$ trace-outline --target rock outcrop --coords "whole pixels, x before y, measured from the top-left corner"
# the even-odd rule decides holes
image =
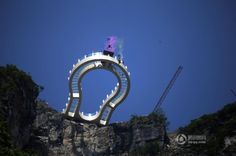
[[[41,87],[34,83],[30,76],[29,76],[24,72],[9,64],[8,66],[0,68],[0,91],[1,95],[0,104],[0,119],[6,123],[7,128],[3,127],[4,133],[8,128],[11,139],[6,146],[2,146],[5,144],[2,133],[0,137],[0,150],[4,151],[1,155],[32,155],[32,152],[37,155],[42,156],[58,156],[62,155],[75,156],[83,155],[87,156],[92,155],[148,155],[155,155],[159,153],[162,146],[165,133],[164,125],[166,118],[154,114],[144,117],[133,116],[133,118],[128,122],[116,123],[100,127],[97,125],[75,121],[66,118],[64,115],[49,107],[45,101],[37,100],[37,97]],[[18,150],[32,151],[30,153],[24,152],[19,154]],[[12,144],[8,145],[10,141]],[[6,125],[0,123],[0,125]]]
[[[176,132],[167,134],[165,128],[167,124],[167,120],[163,113],[151,114],[147,116],[133,116],[130,121],[126,122],[115,123],[105,126],[101,126],[77,121],[69,119],[49,106],[45,101],[36,99],[42,87],[33,82],[30,76],[24,72],[11,65],[4,67],[0,67],[0,155],[13,156],[28,156],[32,155],[43,156],[112,156],[124,156],[128,155],[135,156],[150,156],[161,155],[174,156],[178,155],[189,156],[212,156],[236,156],[236,102],[227,105],[221,110],[215,113],[206,115],[194,120],[188,125],[182,128],[179,128]],[[187,141],[184,145],[176,143],[176,138],[179,133],[187,135],[202,135],[206,136],[206,144],[189,144]]]
[[[12,143],[14,147],[23,148],[27,144],[29,140],[33,122],[36,115],[36,99],[38,95],[39,91],[39,86],[34,83],[30,76],[29,76],[24,72],[11,65],[4,67],[0,67],[0,118],[6,122],[10,131]]]
[[[195,155],[206,156],[210,155],[215,156],[215,155],[220,156],[236,156],[236,102],[229,104],[225,105],[223,109],[220,110],[215,113],[204,115],[196,119],[191,121],[191,123],[184,127],[180,128],[174,133],[169,134],[170,141],[169,150],[168,148],[169,155]],[[198,143],[196,139],[194,143],[189,142],[187,137],[186,143],[182,145],[178,144],[175,140],[178,134],[183,134],[188,137],[189,135],[194,139],[193,135],[198,136],[205,136],[205,143]]]
[[[70,120],[65,118],[63,114],[59,113],[52,109],[43,101],[39,101],[37,107],[37,115],[34,124],[34,129],[32,137],[28,148],[33,149],[36,151],[38,155],[50,155],[54,156],[67,155],[75,156],[84,155],[123,155],[134,154],[138,152],[144,153],[146,151],[141,151],[141,148],[147,147],[147,145],[155,143],[156,149],[152,150],[157,154],[160,150],[163,144],[163,139],[165,132],[162,125],[158,124],[155,120],[151,120],[151,116],[139,118],[129,122],[117,123],[106,126],[99,127],[98,125],[86,123],[82,123]],[[142,124],[139,122],[143,122]]]

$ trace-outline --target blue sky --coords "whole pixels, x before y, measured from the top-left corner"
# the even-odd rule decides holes
[[[131,74],[131,88],[129,96],[117,109],[113,114],[111,122],[122,121],[127,121],[132,114],[145,115],[151,112],[178,66],[182,65],[184,69],[164,102],[162,106],[170,122],[170,131],[185,125],[191,120],[203,114],[213,112],[236,99],[230,91],[231,88],[236,90],[236,0],[182,0],[176,1],[138,0],[101,0],[97,1],[91,0],[72,0],[68,1],[58,0],[44,1],[18,0],[0,0],[0,65],[14,64],[30,74],[37,83],[46,87],[39,97],[48,101],[50,106],[61,111],[66,105],[68,94],[68,76],[73,64],[84,55],[103,48],[106,37],[112,35],[118,36],[124,40],[124,56],[125,62]],[[96,111],[102,100],[117,81],[113,75],[106,71],[94,71],[87,74],[82,82],[84,98],[81,109],[86,112]]]

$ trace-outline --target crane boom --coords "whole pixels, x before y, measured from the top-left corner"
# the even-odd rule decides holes
[[[232,88],[231,90],[230,90],[235,97],[236,97],[236,94]]]
[[[179,66],[177,70],[173,76],[169,83],[165,89],[162,95],[156,105],[153,111],[153,112],[157,112],[158,109],[161,105],[165,99],[170,90],[174,84],[177,78],[181,72],[183,68],[182,66]]]

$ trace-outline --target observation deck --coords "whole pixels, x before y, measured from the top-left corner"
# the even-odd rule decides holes
[[[75,118],[81,121],[89,122],[101,125],[107,125],[111,117],[112,113],[115,109],[127,96],[129,92],[130,88],[130,74],[127,67],[120,58],[112,57],[108,55],[104,55],[103,52],[95,52],[88,55],[88,57],[86,54],[82,60],[78,59],[78,63],[74,64],[72,70],[70,70],[68,79],[69,81],[69,94],[68,101],[66,104],[66,108],[62,110],[64,114],[70,117]],[[82,79],[87,72],[98,69],[103,69],[109,71],[115,75],[118,81],[116,85],[112,91],[108,94],[106,96],[99,107],[99,110],[94,113],[90,113],[86,114],[86,113],[80,111],[80,109],[82,98],[82,92],[81,83]]]

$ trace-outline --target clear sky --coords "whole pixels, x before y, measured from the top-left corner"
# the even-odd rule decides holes
[[[182,65],[184,69],[164,102],[162,106],[170,122],[170,131],[188,123],[193,119],[207,113],[215,112],[225,104],[236,100],[229,89],[236,89],[236,0],[180,0],[176,1],[158,0],[74,0],[67,1],[63,0],[42,0],[38,1],[26,0],[0,0],[0,65],[14,64],[30,74],[37,83],[46,87],[39,97],[48,101],[50,106],[60,111],[65,107],[68,95],[68,76],[73,64],[84,55],[103,48],[106,37],[112,35],[118,36],[124,40],[124,55],[125,63],[131,73],[131,88],[129,96],[117,109],[113,114],[111,122],[126,121],[134,114],[139,115],[145,115],[151,112],[178,66]],[[117,80],[110,72],[97,70],[87,74],[82,81],[84,97],[81,109],[86,112],[95,112],[102,100],[115,84]]]

